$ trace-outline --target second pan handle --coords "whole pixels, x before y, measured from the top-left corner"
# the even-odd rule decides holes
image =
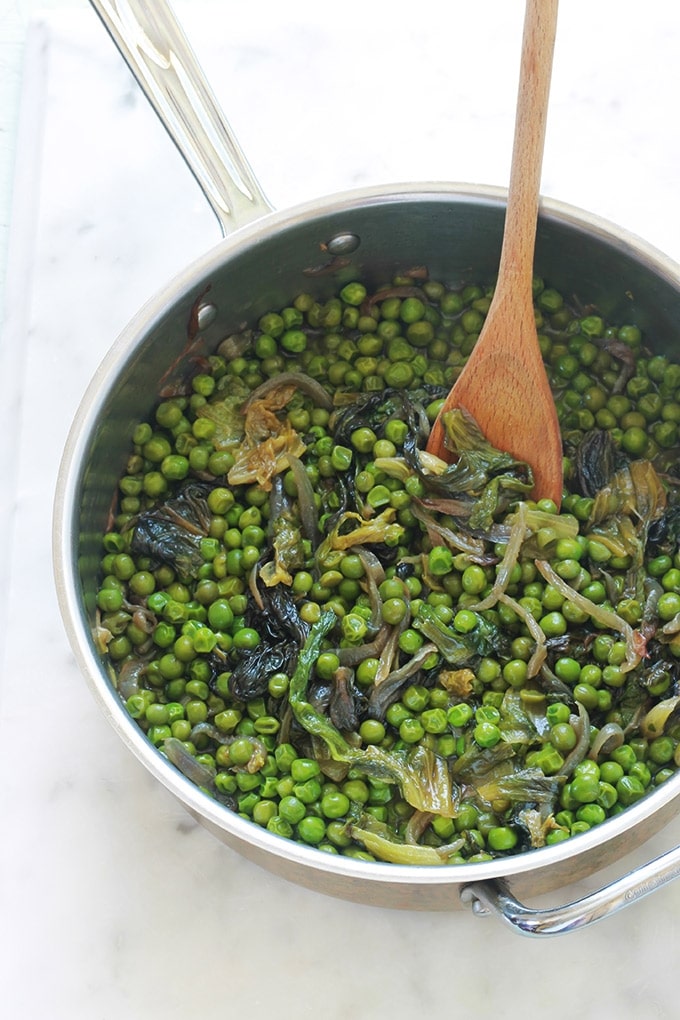
[[[496,914],[515,931],[528,936],[542,936],[564,934],[590,925],[612,914],[674,880],[680,876],[680,847],[675,847],[606,886],[568,904],[540,909],[529,908],[513,897],[504,881],[472,882],[461,890],[461,901],[471,904],[475,913],[481,915]]]
[[[218,220],[224,236],[273,210],[229,126],[185,36],[168,4],[160,0],[89,0],[155,111],[195,177]]]

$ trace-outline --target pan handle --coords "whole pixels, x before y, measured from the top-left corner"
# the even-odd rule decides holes
[[[503,880],[471,883],[462,888],[460,895],[462,902],[471,904],[474,913],[481,916],[496,914],[517,932],[530,936],[540,936],[564,934],[583,928],[612,914],[662,887],[680,876],[680,847],[675,847],[606,886],[566,905],[539,909],[529,908],[514,898]]]
[[[91,5],[99,16],[129,68],[192,172],[219,221],[223,236],[271,211],[272,207],[262,191],[211,90],[185,36],[169,6],[162,0],[90,0]]]

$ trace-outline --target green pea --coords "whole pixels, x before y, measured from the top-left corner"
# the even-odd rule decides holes
[[[400,361],[390,364],[386,369],[384,375],[385,383],[390,387],[398,389],[405,389],[411,385],[415,377],[415,373],[411,364],[407,361]]]
[[[367,494],[366,501],[373,509],[379,510],[389,505],[391,501],[391,494],[387,486],[380,484],[372,487]]]
[[[364,744],[381,744],[385,737],[386,733],[385,726],[378,720],[368,718],[362,722],[359,729],[359,734]]]
[[[680,568],[672,567],[666,571],[661,578],[661,584],[665,591],[672,591],[677,594],[680,593]]]
[[[666,592],[658,598],[657,611],[659,618],[663,621],[671,621],[680,611],[680,594],[673,592]]]
[[[429,703],[429,690],[424,686],[417,684],[412,684],[405,689],[402,694],[402,703],[409,709],[414,712],[421,712],[426,708]]]
[[[628,773],[630,777],[633,777],[639,780],[645,788],[649,786],[651,781],[651,772],[647,764],[643,761],[638,761],[632,765]]]
[[[587,776],[580,776],[576,775],[570,785],[571,797],[580,804],[596,802],[600,792],[599,785],[599,779],[592,778]]]
[[[215,514],[223,514],[233,506],[234,502],[234,497],[232,492],[228,489],[221,487],[216,487],[209,492],[207,499],[208,506],[211,512]]]
[[[657,765],[666,764],[673,759],[675,751],[675,742],[669,736],[660,736],[651,741],[649,747],[649,759]]]
[[[567,722],[561,722],[551,727],[550,734],[550,741],[557,750],[561,752],[569,752],[575,747],[578,739],[574,727]]]
[[[229,757],[232,765],[239,767],[247,765],[255,752],[255,748],[252,742],[244,736],[235,740],[229,747]]]
[[[290,762],[290,773],[293,779],[297,782],[305,782],[311,778],[314,778],[320,775],[320,766],[316,760],[308,758],[299,758],[297,757]]]
[[[444,546],[436,546],[428,553],[428,569],[431,574],[436,577],[440,577],[450,572],[453,568],[453,555],[450,549]]]
[[[341,446],[333,446],[331,453],[331,462],[332,466],[335,471],[347,471],[351,465],[353,456],[352,450],[347,447]]]
[[[378,439],[374,445],[372,454],[375,459],[386,458],[393,458],[397,452],[395,444],[386,438],[384,439]]]
[[[454,615],[452,620],[454,628],[458,633],[465,634],[470,633],[476,629],[479,623],[479,619],[475,613],[471,610],[461,609]],[[438,607],[436,611],[441,615],[442,611],[445,607]],[[453,611],[448,611],[449,614]]]
[[[434,707],[424,711],[420,716],[420,720],[426,733],[439,734],[446,732],[448,725],[447,712],[442,708],[438,707]]]
[[[213,651],[217,643],[217,637],[212,630],[207,627],[200,627],[193,635],[191,639],[193,648],[196,653],[203,654],[207,654]]]
[[[610,687],[616,688],[621,687],[626,683],[626,675],[618,665],[606,665],[602,671],[602,679],[603,683]]]
[[[351,434],[350,438],[353,448],[361,453],[371,453],[377,438],[372,429],[366,426],[355,429]]]
[[[461,324],[466,333],[471,334],[478,334],[483,324],[484,318],[483,314],[478,309],[470,309],[462,313],[461,320]]]
[[[407,604],[403,599],[397,598],[390,598],[382,603],[382,617],[384,622],[391,625],[399,624],[405,618],[407,611]]]
[[[108,613],[116,613],[121,609],[123,602],[123,593],[117,588],[101,588],[98,593],[96,599],[98,608],[103,612]]]
[[[450,725],[456,728],[461,728],[467,725],[473,717],[474,713],[473,709],[467,702],[460,702],[450,708],[447,714],[447,718]]]
[[[400,317],[404,323],[413,323],[422,319],[425,314],[425,304],[420,298],[414,297],[405,297],[401,303],[400,310]]]
[[[619,802],[624,806],[628,806],[634,803],[642,797],[645,792],[645,788],[642,782],[637,777],[625,775],[616,783],[616,790]]]
[[[567,723],[571,714],[568,705],[558,702],[549,705],[546,709],[546,717],[551,726]]]
[[[400,650],[407,654],[413,655],[422,647],[424,640],[421,634],[417,631],[411,628],[407,628],[399,635],[398,643]]]
[[[406,743],[411,744],[419,742],[425,734],[425,728],[419,719],[413,718],[407,718],[399,725],[399,733],[400,739]]]
[[[387,723],[397,729],[405,719],[411,718],[413,713],[404,705],[399,701],[391,704],[386,711],[385,716]]]
[[[326,825],[322,818],[310,814],[299,821],[297,828],[298,835],[302,841],[310,845],[316,846],[322,842],[326,834]]]
[[[208,621],[211,627],[215,630],[228,630],[233,622],[233,611],[230,606],[228,599],[217,599],[208,606]]]
[[[499,662],[494,659],[488,658],[483,658],[480,662],[477,668],[477,675],[480,681],[484,684],[491,684],[501,676],[501,666]]]
[[[192,699],[184,705],[187,720],[194,726],[207,720],[209,712],[209,708],[204,701],[197,699]]]
[[[649,441],[648,436],[644,428],[636,426],[626,428],[621,439],[621,444],[624,450],[633,457],[640,457],[644,456],[648,446]]]
[[[556,637],[565,634],[567,630],[567,622],[563,614],[557,611],[553,611],[544,615],[539,621],[539,625],[547,637]]]
[[[509,826],[497,826],[490,829],[486,837],[489,848],[493,850],[501,852],[513,850],[517,846],[519,839],[517,831],[513,828]]]
[[[172,448],[168,439],[164,436],[160,434],[153,434],[143,446],[143,453],[145,458],[152,463],[159,464],[167,457],[172,454]]]
[[[282,348],[287,352],[297,354],[303,352],[307,346],[307,335],[303,330],[292,328],[294,329],[287,329],[280,337],[279,342]]]
[[[307,810],[306,805],[296,797],[292,795],[281,797],[279,804],[279,814],[282,819],[290,825],[297,825],[305,817]]]
[[[598,690],[589,684],[579,683],[573,689],[574,698],[583,705],[586,710],[590,711],[594,709],[598,706]]]
[[[503,677],[510,686],[515,687],[521,687],[526,682],[528,674],[528,669],[527,662],[522,659],[511,659],[504,666],[502,672]]]
[[[114,556],[112,566],[112,571],[116,578],[125,581],[129,581],[136,572],[136,566],[132,557],[125,553],[120,553]]]
[[[397,446],[401,446],[404,442],[408,435],[408,427],[407,423],[398,419],[389,419],[384,426],[385,438]]]
[[[340,666],[340,661],[337,655],[331,652],[322,652],[319,656],[316,663],[316,674],[322,679],[331,679]]]
[[[350,808],[350,799],[345,792],[337,791],[332,791],[323,795],[321,801],[321,811],[325,818],[330,819],[338,819],[346,816]]]
[[[490,722],[480,722],[475,727],[473,731],[473,736],[477,744],[484,748],[490,748],[495,746],[501,739],[501,732],[495,724]]]
[[[314,804],[319,800],[321,793],[321,784],[319,780],[315,778],[311,778],[301,782],[294,783],[293,794],[296,798],[306,805],[310,805]]]
[[[361,614],[355,613],[346,613],[341,622],[341,628],[344,639],[350,644],[359,645],[364,642],[368,632],[368,624],[365,618]]]
[[[392,598],[404,597],[404,584],[398,577],[387,578],[387,579],[380,584],[378,589],[381,599],[386,600]]]
[[[476,565],[472,565],[465,568],[462,574],[461,582],[464,591],[469,594],[479,594],[483,591],[487,584],[487,580],[486,575],[482,567]]]
[[[243,627],[234,634],[233,639],[233,644],[234,648],[242,650],[253,650],[260,644],[260,637],[256,630],[252,628]]]

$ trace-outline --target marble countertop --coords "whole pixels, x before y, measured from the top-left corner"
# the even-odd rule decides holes
[[[0,227],[9,233],[0,364],[0,411],[5,439],[0,448],[0,571],[4,580],[0,604],[0,931],[0,988],[6,1016],[60,1020],[156,1020],[209,1015],[394,1019],[454,1010],[458,1016],[567,1017],[673,1018],[678,1015],[676,970],[680,885],[676,882],[579,934],[532,942],[466,910],[440,914],[396,912],[335,900],[275,878],[221,845],[152,780],[112,732],[80,676],[61,625],[51,574],[51,503],[61,450],[84,388],[111,342],[141,304],[184,265],[219,240],[217,224],[189,174],[133,83],[87,3],[72,2],[22,20],[33,4],[4,4],[11,17],[0,29],[3,74],[20,80],[21,106],[15,111],[12,89],[4,93],[3,171],[14,187],[5,187]],[[479,0],[474,4],[377,5],[348,0],[339,6],[293,0],[240,5],[176,0],[175,7],[267,194],[277,208],[351,186],[418,180],[507,182],[522,11],[520,0]],[[638,4],[621,0],[569,0],[562,5],[542,192],[620,223],[680,261],[680,205],[677,201],[680,7]],[[680,842],[680,818],[638,851],[559,895],[571,900]]]

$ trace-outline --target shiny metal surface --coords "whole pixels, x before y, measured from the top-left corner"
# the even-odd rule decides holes
[[[463,889],[466,898],[527,915],[517,900],[551,891],[589,875],[642,844],[676,814],[680,773],[620,815],[569,841],[503,860],[439,868],[368,863],[326,854],[276,836],[225,809],[184,778],[148,740],[127,713],[93,639],[100,544],[134,424],[150,415],[162,375],[188,345],[188,324],[198,320],[200,345],[209,352],[226,336],[303,290],[322,300],[357,275],[372,287],[414,266],[427,265],[432,276],[453,286],[495,278],[505,211],[505,191],[488,187],[434,183],[359,190],[309,202],[288,211],[260,214],[269,207],[256,186],[245,204],[247,223],[190,266],[148,302],[120,336],[96,372],[73,422],[59,473],[54,516],[54,569],[61,611],[74,653],[98,703],[124,743],[185,808],[219,839],[274,873],[315,890],[364,903],[405,909],[446,910],[460,908]],[[680,320],[680,267],[643,242],[595,217],[552,201],[541,205],[534,270],[569,298],[596,306],[613,321],[638,323],[656,350],[678,354],[677,325]],[[154,27],[174,25],[163,4],[91,2],[105,21],[108,11],[154,10]],[[346,237],[359,239],[336,254],[329,250],[329,240]],[[208,292],[211,312],[196,315]]]
[[[558,907],[538,909],[528,908],[512,896],[505,882],[501,880],[471,884],[461,891],[461,901],[471,904],[474,912],[483,916],[490,913],[497,915],[519,933],[530,936],[540,936],[564,934],[589,926],[662,887],[680,876],[680,847],[671,850],[604,887],[573,902]]]
[[[142,0],[90,0],[92,5],[152,106],[188,165],[215,214],[225,236],[235,228],[270,211],[271,207],[249,165],[247,159],[221,111],[184,34],[168,5]]]
[[[349,192],[269,216],[246,227],[208,252],[148,303],[119,338],[94,377],[73,424],[61,468],[55,510],[55,568],[62,611],[74,651],[93,692],[119,735],[138,758],[200,821],[225,842],[279,875],[329,894],[383,906],[435,910],[459,908],[459,893],[466,885],[504,877],[517,897],[532,897],[583,878],[640,845],[674,815],[680,790],[680,774],[619,816],[570,841],[505,860],[446,868],[421,868],[365,863],[327,855],[281,839],[225,810],[182,777],[148,741],[127,714],[95,648],[92,633],[100,544],[117,478],[127,458],[128,438],[135,423],[149,414],[162,374],[185,347],[192,308],[208,287],[217,314],[201,335],[207,350],[215,347],[224,336],[303,289],[323,298],[357,273],[374,284],[413,265],[428,264],[433,276],[455,283],[493,279],[504,214],[504,192],[490,188],[433,184]],[[671,350],[676,342],[676,322],[680,320],[680,268],[641,242],[595,218],[555,203],[545,203],[541,212],[535,270],[566,294],[597,302],[607,316],[641,323],[658,350]],[[324,250],[326,239],[348,231],[362,238],[354,255],[338,266]]]

